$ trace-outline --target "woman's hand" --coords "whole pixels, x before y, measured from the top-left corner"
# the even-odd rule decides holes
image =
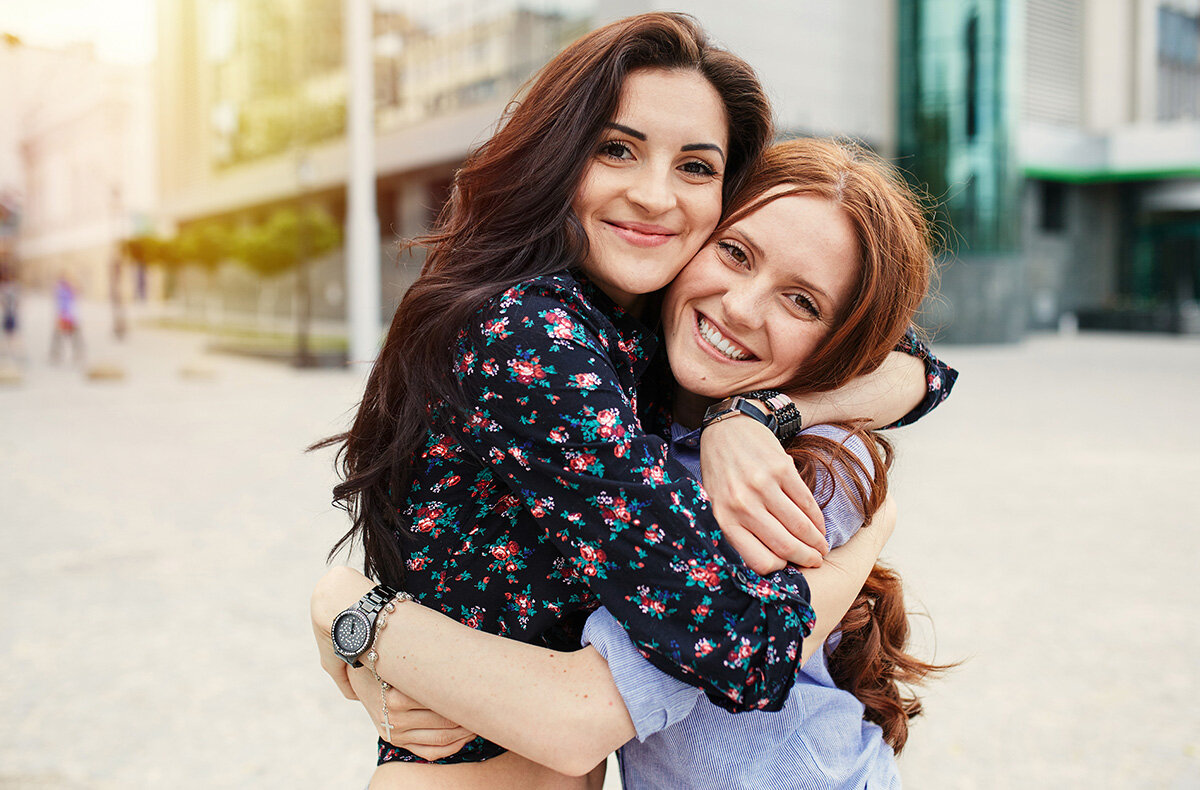
[[[455,753],[477,736],[419,703],[391,686],[382,697],[380,684],[367,667],[351,669],[348,674],[349,682],[373,723],[380,737],[391,744],[408,750],[425,760],[437,760]],[[383,699],[387,699],[388,715],[386,721],[391,724],[390,733],[384,723]]]
[[[779,570],[789,563],[804,567],[818,567],[829,548],[824,535],[823,516],[812,494],[801,478],[791,457],[784,451],[777,438],[763,425],[746,417],[731,417],[704,428],[701,444],[701,463],[704,487],[712,501],[714,514],[727,540],[740,554],[748,567],[761,575]]]
[[[334,617],[357,601],[375,585],[370,579],[357,571],[344,566],[330,569],[315,587],[310,602],[310,617],[315,638],[319,649],[322,668],[329,674],[345,698],[362,702],[380,736],[394,745],[402,747],[427,760],[436,760],[453,754],[477,736],[408,697],[392,686],[386,693],[391,734],[384,725],[383,699],[379,682],[366,666],[354,670],[334,652],[330,630]]]
[[[344,566],[330,569],[315,587],[310,600],[310,620],[319,651],[321,667],[329,674],[345,698],[353,700],[358,698],[348,676],[349,665],[333,651],[331,628],[334,617],[339,613],[353,604],[374,586],[370,579],[354,570]]]

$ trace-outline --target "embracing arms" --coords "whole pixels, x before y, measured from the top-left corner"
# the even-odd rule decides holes
[[[417,604],[400,604],[378,636],[376,671],[402,693],[463,727],[542,765],[569,775],[584,775],[637,732],[605,658],[593,647],[565,654],[478,631]],[[803,661],[819,649],[856,596],[894,526],[895,512],[889,501],[868,528],[831,553],[823,567],[806,572],[818,617],[813,633],[804,643]],[[328,628],[335,614],[350,605],[374,585],[369,579],[348,568],[333,568],[315,588],[311,603],[311,618],[321,653],[322,665],[348,697],[361,699],[379,727],[380,688],[367,669],[352,670],[331,651]],[[684,693],[699,698],[699,692],[687,684],[671,680]]]
[[[806,568],[821,564],[806,528],[810,523],[823,531],[823,524],[812,495],[800,479],[794,463],[769,431],[752,419],[738,418],[720,422],[704,430],[701,452],[704,485],[711,498],[714,514],[725,536],[752,569],[761,574],[777,571],[789,562]],[[911,329],[879,368],[829,392],[790,395],[802,415],[804,425],[865,419],[871,428],[910,425],[928,414],[948,397],[959,373],[939,360]]]

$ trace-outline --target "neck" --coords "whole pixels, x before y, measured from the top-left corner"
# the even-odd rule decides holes
[[[700,427],[705,411],[719,399],[703,396],[689,391],[677,385],[674,390],[672,415],[675,422],[686,428],[692,429]]]
[[[644,322],[645,317],[649,300],[649,295],[626,296],[619,298],[614,298],[614,302],[626,313],[637,320]],[[613,298],[611,294],[608,295]]]

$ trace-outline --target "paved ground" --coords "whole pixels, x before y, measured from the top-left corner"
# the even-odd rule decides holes
[[[20,386],[0,386],[0,600],[0,788],[359,788],[372,769],[372,733],[360,710],[342,701],[316,666],[305,614],[307,594],[345,517],[330,508],[331,454],[303,454],[304,444],[340,428],[361,387],[361,372],[303,372],[239,359],[206,357],[196,336],[139,330],[122,346],[104,340],[104,312],[85,312],[91,362],[115,361],[127,372],[124,381],[89,382],[76,369],[45,364],[49,324],[46,302],[30,300],[26,317],[31,358]],[[915,627],[940,660],[964,660],[962,667],[931,687],[901,766],[911,788],[1200,788],[1199,510],[1195,493],[1200,475],[1200,342],[1175,338],[1083,335],[1032,339],[1016,347],[944,349],[965,374],[956,395],[935,419],[897,435],[901,523],[888,554],[905,575],[912,603],[930,614]]]

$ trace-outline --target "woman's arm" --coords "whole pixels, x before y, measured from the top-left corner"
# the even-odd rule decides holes
[[[378,635],[376,671],[403,694],[391,692],[391,706],[399,710],[408,696],[457,724],[531,760],[568,775],[585,775],[610,753],[638,733],[606,660],[594,647],[570,653],[556,652],[472,629],[455,620],[418,605],[401,604]],[[884,507],[868,529],[831,553],[822,568],[805,572],[817,609],[817,625],[803,646],[802,662],[821,647],[856,596],[895,524],[894,508]],[[374,583],[350,568],[334,568],[318,583],[311,601],[311,615],[324,666],[349,696],[360,698],[379,729],[383,711],[377,683],[367,668],[347,671],[347,665],[332,653],[328,630],[334,616],[368,591]],[[675,685],[698,698],[700,691],[660,672],[659,682]]]
[[[553,549],[566,561],[557,573],[582,582],[622,623],[651,661],[665,671],[699,687],[730,710],[779,709],[793,683],[802,639],[811,626],[812,616],[801,576],[783,573],[760,579],[723,539],[703,489],[680,463],[668,458],[665,442],[643,431],[631,396],[636,374],[634,339],[614,333],[608,318],[585,304],[571,304],[571,293],[534,280],[519,293],[508,295],[460,345],[458,375],[467,409],[447,420],[447,438],[486,467],[479,479],[504,485],[513,510],[521,508],[521,536]]]
[[[921,359],[894,350],[886,358],[883,364],[873,372],[853,379],[835,391],[790,396],[798,407],[806,425],[850,419],[868,418],[871,429],[881,427],[897,422],[921,403],[927,391],[925,365]]]
[[[895,427],[912,424],[927,415],[949,396],[959,373],[932,354],[927,344],[918,338],[911,327],[896,348],[876,371],[852,380],[839,389],[825,393],[796,394],[791,396],[800,410],[805,425],[868,418],[870,428]]]
[[[701,448],[705,487],[712,499],[714,513],[727,539],[752,569],[761,574],[777,571],[788,563],[806,567],[820,566],[821,545],[811,539],[812,529],[823,532],[823,525],[813,497],[796,472],[794,464],[770,432],[750,418],[725,419],[705,430]],[[959,373],[939,360],[911,329],[877,371],[854,379],[836,391],[791,395],[806,425],[867,418],[871,427],[895,427],[915,423],[947,399]]]

